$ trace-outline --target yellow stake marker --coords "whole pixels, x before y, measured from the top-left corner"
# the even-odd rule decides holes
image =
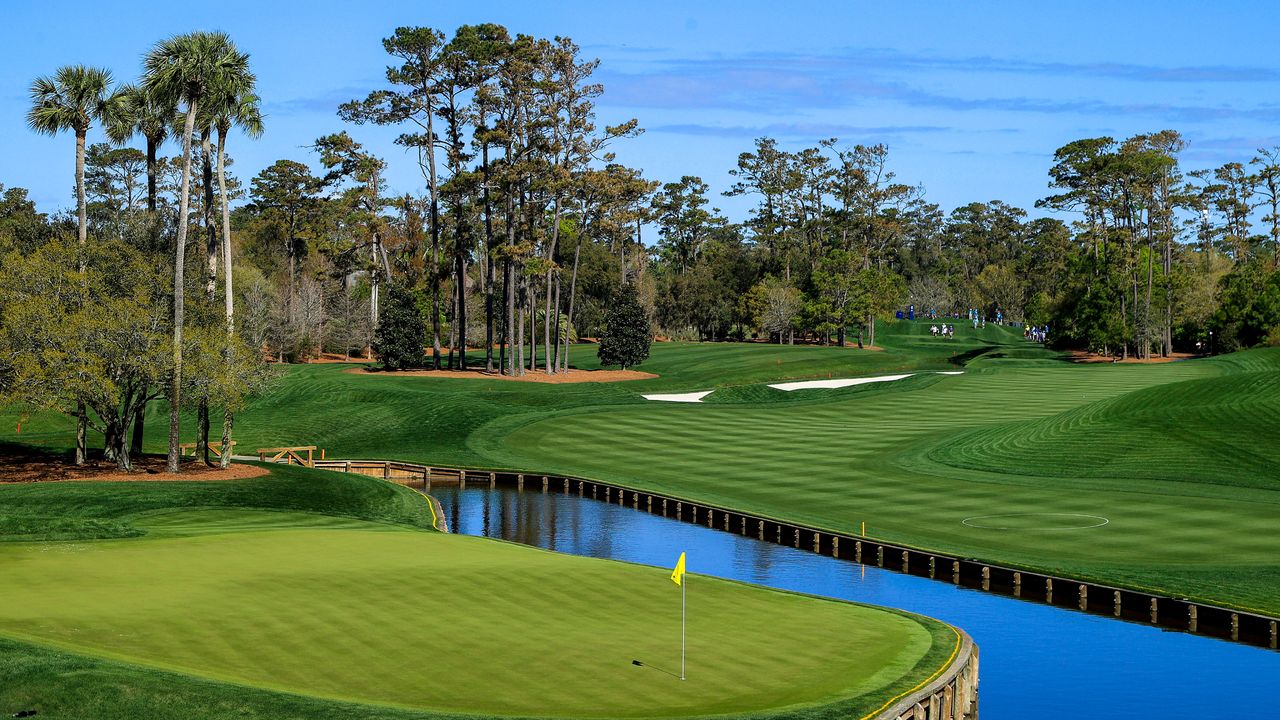
[[[861,532],[860,534],[865,537],[866,535],[866,525],[865,521],[862,521],[861,526]]]

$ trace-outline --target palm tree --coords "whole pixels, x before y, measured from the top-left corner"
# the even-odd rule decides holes
[[[222,93],[216,106],[214,123],[217,133],[218,183],[222,220],[222,256],[224,271],[224,297],[229,359],[230,345],[234,332],[234,306],[229,204],[225,173],[226,139],[232,128],[237,126],[248,137],[255,139],[263,135],[264,129],[259,97],[251,91],[252,84],[238,93]],[[229,410],[224,410],[222,444],[220,455],[220,465],[224,468],[228,466],[230,458],[230,446],[233,417]]]
[[[123,99],[125,111],[117,116],[114,123],[107,126],[107,133],[116,144],[123,144],[136,134],[144,139],[146,148],[147,188],[147,206],[150,243],[157,245],[161,224],[157,215],[157,197],[158,151],[170,134],[170,125],[176,111],[174,106],[165,102],[155,93],[137,85],[125,85],[119,90]],[[145,404],[139,406],[134,417],[130,453],[134,455],[141,455],[145,423]]]
[[[108,133],[115,142],[122,144],[135,135],[140,136],[145,140],[147,169],[147,211],[153,215],[157,210],[157,189],[158,151],[170,134],[170,125],[176,111],[174,105],[166,103],[153,92],[141,86],[125,85],[121,89],[127,111],[120,119],[124,121],[108,127]]]
[[[30,91],[32,104],[27,116],[28,126],[36,132],[53,136],[68,129],[74,132],[76,143],[76,184],[78,219],[78,239],[81,249],[80,272],[85,272],[83,251],[87,243],[87,209],[85,183],[85,153],[87,133],[95,120],[109,126],[114,125],[124,110],[121,94],[111,91],[112,75],[108,70],[80,65],[60,67],[52,76],[42,76],[33,81]],[[79,466],[86,461],[86,437],[87,419],[84,401],[77,401],[77,424],[75,462]]]
[[[144,57],[145,78],[142,86],[167,102],[185,106],[183,137],[183,157],[175,258],[174,307],[174,365],[170,391],[170,420],[168,468],[173,473],[179,471],[180,411],[182,357],[185,247],[189,222],[192,138],[200,105],[215,88],[222,92],[237,92],[252,85],[253,77],[248,67],[248,56],[240,52],[224,32],[194,32],[173,36],[158,43]]]

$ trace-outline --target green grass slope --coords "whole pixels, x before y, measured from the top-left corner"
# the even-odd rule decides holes
[[[679,668],[679,593],[663,569],[572,557],[489,540],[421,531],[420,515],[404,508],[427,503],[407,490],[366,478],[279,467],[268,478],[223,482],[221,494],[211,494],[208,483],[69,483],[0,487],[0,506],[12,515],[54,512],[118,522],[140,536],[92,541],[28,541],[25,533],[0,544],[0,637],[0,709],[38,709],[42,716],[117,718],[343,717],[440,718],[456,716],[682,717],[729,713],[744,717],[844,717],[866,713],[944,666],[955,646],[955,633],[940,623],[891,611],[690,576],[689,680],[682,682],[661,671]],[[372,491],[387,488],[404,504]]]
[[[372,457],[583,475],[847,532],[865,521],[872,536],[914,546],[1280,614],[1280,538],[1273,530],[1280,494],[1266,442],[1277,430],[1276,350],[1159,365],[1074,365],[1023,339],[1015,328],[958,326],[956,340],[932,338],[927,323],[901,322],[883,327],[877,339],[884,351],[752,344],[658,344],[643,369],[662,374],[655,380],[606,384],[558,385],[351,374],[339,365],[291,368],[277,390],[237,418],[240,446],[316,443],[338,457]],[[881,375],[920,372],[907,380],[832,390],[777,391],[766,383],[792,379]],[[981,516],[1029,513],[1045,519],[1015,532],[976,527],[964,521]],[[702,404],[649,403],[640,394],[714,389]],[[1108,523],[1088,530],[1057,527],[1070,514],[1103,517]],[[61,419],[39,437],[65,447],[69,425]],[[589,349],[576,347],[573,356],[588,365]]]
[[[1280,491],[1280,461],[1273,443],[1280,426],[1280,349],[1267,349],[1204,362],[1225,364],[1230,374],[1159,385],[1088,404],[1032,421],[990,426],[933,447],[928,454],[931,460],[958,467],[1061,479],[1113,479],[1120,485],[1140,490],[1146,480],[1230,485]]]
[[[192,508],[240,508],[317,513],[329,516],[430,528],[435,519],[430,508],[415,491],[369,478],[277,465],[268,476],[238,481],[186,482],[71,482],[0,485],[0,543],[14,541],[99,539],[140,536],[147,533],[138,521],[153,513]]]

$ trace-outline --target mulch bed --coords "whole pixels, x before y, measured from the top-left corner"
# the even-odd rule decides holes
[[[191,458],[184,459],[181,472],[177,474],[166,472],[166,457],[149,455],[133,459],[134,471],[126,473],[120,471],[114,463],[101,458],[90,458],[86,465],[78,466],[71,463],[69,458],[11,446],[0,447],[0,483],[63,482],[88,481],[209,481],[246,479],[265,475],[270,471],[264,467],[232,463],[227,469],[207,467],[202,461]]]
[[[614,382],[657,378],[655,374],[634,370],[586,370],[570,369],[568,373],[559,372],[553,375],[547,375],[543,370],[527,371],[525,375],[515,377],[484,372],[483,370],[424,370],[386,371],[361,368],[353,368],[346,371],[353,374],[371,375],[479,379],[488,379],[519,382],[552,383]]]

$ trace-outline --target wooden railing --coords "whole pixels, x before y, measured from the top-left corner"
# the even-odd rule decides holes
[[[196,455],[199,445],[199,443],[183,443],[179,445],[181,456],[192,456]],[[212,442],[208,444],[209,452],[216,458],[221,458],[221,442]],[[231,452],[234,453],[234,448],[237,442],[233,440],[230,443]]]
[[[295,447],[260,448],[256,451],[258,455],[259,461],[266,462],[293,464],[295,461],[299,464],[314,468],[313,452],[318,448],[314,446],[293,446]],[[307,453],[305,459],[301,456],[303,452]],[[274,454],[268,459],[268,454]]]

